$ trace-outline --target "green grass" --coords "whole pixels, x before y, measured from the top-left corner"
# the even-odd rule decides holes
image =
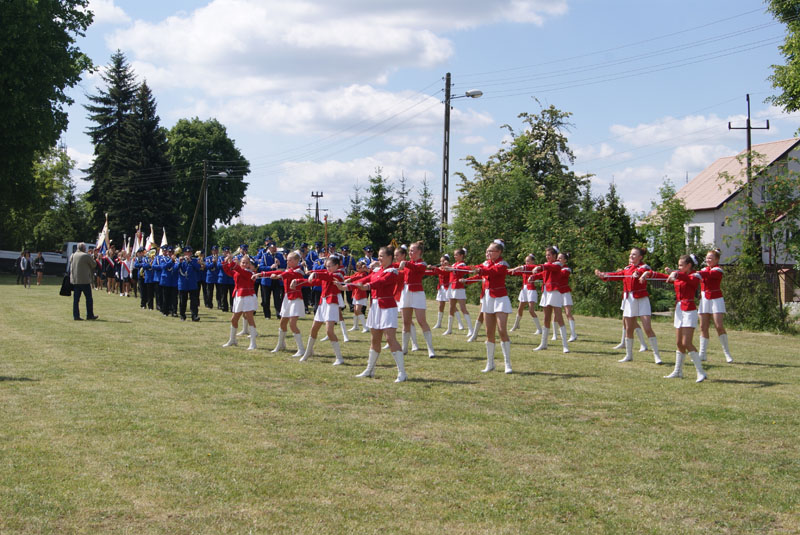
[[[564,356],[557,342],[546,352],[532,352],[538,340],[527,317],[522,332],[512,333],[513,375],[479,373],[486,361],[483,343],[434,334],[439,359],[411,352],[405,361],[410,381],[395,385],[395,367],[388,350],[380,354],[376,380],[354,378],[366,366],[366,335],[358,333],[343,349],[347,365],[333,368],[330,344],[320,341],[310,362],[300,364],[287,353],[272,354],[278,322],[258,318],[259,350],[220,347],[228,335],[228,314],[202,309],[201,323],[183,322],[139,309],[136,301],[94,292],[98,322],[72,322],[70,298],[58,297],[56,281],[25,291],[8,276],[0,281],[0,533],[800,533],[800,346],[796,337],[734,331],[729,334],[736,364],[726,365],[715,336],[711,339],[707,382],[695,385],[691,363],[683,380],[663,380],[674,362],[674,333],[669,322],[655,322],[666,366],[654,366],[651,355],[636,353],[634,363],[617,364],[620,319],[577,317],[579,339]],[[310,320],[300,324],[306,338]]]

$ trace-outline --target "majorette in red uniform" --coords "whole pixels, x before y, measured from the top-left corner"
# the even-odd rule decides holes
[[[486,249],[487,261],[480,265],[472,267],[483,280],[483,292],[481,302],[482,311],[486,319],[487,331],[487,364],[483,372],[491,372],[494,368],[495,336],[495,328],[499,332],[501,349],[504,357],[506,375],[512,373],[510,358],[510,341],[506,328],[508,315],[512,310],[505,282],[505,278],[509,272],[508,265],[502,258],[505,246],[503,240],[495,239]]]
[[[435,354],[431,330],[426,317],[427,302],[422,282],[424,275],[429,274],[427,264],[422,260],[423,246],[421,241],[410,244],[409,253],[409,259],[401,263],[402,272],[404,276],[405,282],[399,304],[403,319],[402,351],[406,354],[411,337],[414,317],[419,325],[426,343],[429,358],[434,358]]]
[[[474,339],[474,329],[466,305],[465,276],[471,271],[465,262],[466,251],[463,247],[454,251],[454,262],[450,269],[450,275],[447,292],[450,303],[448,321],[448,325],[443,335],[448,335],[452,333],[453,325],[455,319],[459,329],[463,329],[462,322],[459,313],[462,315],[468,331],[467,339]]]
[[[557,261],[559,251],[554,245],[545,250],[546,263],[533,266],[533,273],[541,273],[543,282],[542,287],[542,294],[539,304],[544,310],[545,315],[540,344],[533,350],[538,351],[548,349],[548,341],[552,320],[558,325],[562,340],[562,349],[563,353],[569,353],[568,341],[562,313],[563,299],[559,290],[561,283],[563,265]],[[531,268],[523,265],[521,271],[526,271]]]
[[[327,338],[330,342],[336,357],[333,365],[340,365],[344,363],[338,338],[335,333],[335,326],[340,320],[340,303],[341,291],[337,284],[343,282],[343,276],[339,269],[340,265],[340,260],[338,256],[332,255],[326,259],[326,270],[313,270],[308,280],[301,281],[295,284],[295,287],[305,286],[317,282],[322,282],[322,287],[320,301],[314,317],[314,321],[304,353],[300,360],[302,363],[314,354],[314,347],[318,333],[322,325],[326,325]]]
[[[298,357],[303,355],[305,350],[303,345],[302,336],[297,325],[297,319],[305,315],[305,307],[302,295],[301,286],[292,285],[292,281],[305,282],[305,273],[299,266],[301,258],[299,254],[295,252],[287,255],[287,268],[283,270],[269,270],[260,272],[257,277],[262,278],[267,276],[274,280],[276,285],[278,280],[283,280],[284,295],[280,311],[281,320],[278,331],[278,342],[272,352],[276,353],[286,349],[285,341],[287,329],[291,329],[298,349],[293,356]]]
[[[236,332],[239,317],[244,315],[250,339],[250,344],[248,349],[252,350],[256,349],[256,339],[257,335],[253,313],[258,308],[258,303],[255,294],[253,282],[253,271],[245,268],[252,267],[249,256],[243,255],[240,261],[242,265],[236,262],[229,253],[222,265],[223,272],[234,279],[233,305],[232,309],[231,330],[229,341],[223,347],[237,345],[236,338]]]
[[[698,263],[695,255],[683,255],[679,261],[678,270],[672,272],[668,275],[650,271],[644,273],[642,277],[665,280],[673,283],[676,295],[676,304],[674,318],[674,327],[678,330],[677,337],[676,363],[674,371],[665,378],[679,378],[683,377],[682,367],[685,356],[688,353],[696,368],[697,374],[697,382],[703,382],[707,377],[700,356],[693,344],[692,337],[698,321],[698,314],[695,297],[702,278],[700,274],[692,269]]]
[[[702,276],[701,299],[699,307],[700,322],[701,328],[699,353],[702,361],[706,360],[709,337],[709,326],[712,318],[727,362],[732,364],[733,360],[730,352],[727,333],[724,327],[723,316],[726,312],[725,304],[720,285],[723,277],[723,270],[719,267],[720,251],[716,249],[707,252],[706,259],[706,266],[698,272]]]

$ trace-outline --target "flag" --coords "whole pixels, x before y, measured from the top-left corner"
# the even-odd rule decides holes
[[[147,239],[145,247],[146,251],[148,251],[155,246],[155,237],[154,233],[153,226],[154,225],[150,224],[150,230],[151,230],[150,234]]]
[[[166,232],[164,227],[162,227],[163,234],[162,236],[161,245],[162,247],[168,245],[167,237],[166,236]]]
[[[133,267],[135,256],[137,252],[143,245],[143,236],[141,230],[141,223],[139,227],[135,232],[132,245],[130,249],[127,262],[130,271],[133,272]]]
[[[98,236],[96,244],[96,248],[101,254],[105,254],[107,252],[109,244],[109,235],[108,218],[108,214],[104,214],[106,215],[105,223],[103,227]]]

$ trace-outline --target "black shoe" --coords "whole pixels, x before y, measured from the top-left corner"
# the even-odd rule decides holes
[[[179,316],[176,313],[172,313],[171,315],[173,318],[177,318]]]
[[[88,319],[86,320],[92,320],[90,321],[97,320],[99,317],[95,315],[94,315],[86,318]]]
[[[200,320],[201,319],[197,316],[193,316],[195,317],[192,317],[192,321],[195,322],[199,322]]]
[[[279,320],[282,318],[280,314],[278,314],[277,317],[278,321]]]
[[[186,321],[186,316],[181,316],[181,321]]]
[[[83,321],[83,318],[79,317],[74,318],[75,321]]]

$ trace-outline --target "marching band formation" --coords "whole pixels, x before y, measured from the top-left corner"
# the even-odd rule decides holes
[[[164,245],[159,251],[139,248],[131,265],[124,251],[96,256],[98,287],[105,281],[109,292],[138,293],[141,307],[186,320],[188,305],[192,321],[199,321],[200,292],[206,308],[232,312],[227,347],[238,346],[237,337],[248,336],[250,350],[256,349],[257,332],[255,318],[260,303],[265,318],[271,318],[271,303],[280,321],[274,353],[296,349],[292,356],[304,362],[313,356],[321,329],[334,354],[334,367],[344,363],[340,342],[349,342],[348,330],[371,334],[366,369],[357,377],[375,377],[375,366],[382,349],[388,349],[397,365],[397,383],[407,380],[403,355],[418,349],[417,328],[421,331],[429,358],[436,358],[432,330],[426,318],[427,301],[422,282],[425,276],[437,277],[438,317],[433,329],[441,329],[447,311],[447,325],[442,335],[453,336],[455,327],[467,330],[466,341],[475,341],[483,324],[486,329],[486,373],[495,370],[495,349],[499,343],[506,374],[512,374],[510,333],[519,329],[526,307],[542,340],[534,351],[548,350],[548,341],[560,338],[562,353],[570,353],[569,344],[577,340],[567,255],[553,246],[544,251],[545,262],[537,265],[533,254],[528,255],[523,265],[512,268],[503,258],[505,243],[498,239],[488,245],[483,264],[467,265],[465,248],[443,255],[438,266],[429,266],[423,261],[424,243],[381,247],[374,258],[372,247],[364,247],[364,256],[356,260],[345,245],[337,252],[335,245],[317,242],[311,251],[304,242],[296,252],[278,250],[274,241],[268,237],[256,255],[250,257],[246,243],[233,252],[227,247],[212,246],[208,256],[187,246],[182,249]],[[656,272],[643,262],[646,251],[635,246],[630,253],[628,266],[615,272],[594,271],[604,281],[623,281],[622,312],[623,319],[622,342],[614,348],[625,348],[624,362],[633,361],[634,332],[638,335],[641,351],[652,349],[655,364],[662,364],[656,335],[652,328],[647,280],[665,280],[675,286],[676,302],[674,321],[677,347],[675,369],[666,378],[683,378],[683,363],[687,354],[695,365],[698,383],[708,378],[703,366],[709,343],[709,326],[713,320],[727,363],[733,362],[723,321],[725,305],[720,286],[722,275],[719,250],[708,251],[703,269],[694,255],[681,256],[676,271]],[[466,284],[482,283],[479,315],[473,324],[466,306]],[[507,276],[523,277],[513,327],[507,329],[508,317],[513,311],[506,284]],[[313,322],[305,344],[297,319],[313,313]],[[350,330],[346,328],[343,311],[349,307],[354,319]],[[699,322],[701,330],[699,351],[693,344],[693,336]],[[287,333],[291,331],[295,347],[287,348]],[[543,324],[536,313],[537,303],[543,310]],[[694,297],[699,286],[701,297],[699,309]],[[401,330],[401,342],[397,338],[398,326]]]

